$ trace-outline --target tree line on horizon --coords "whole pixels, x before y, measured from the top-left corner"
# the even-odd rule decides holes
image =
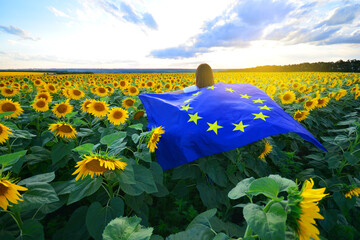
[[[259,66],[251,68],[235,69],[230,69],[225,71],[238,72],[360,72],[360,60],[352,59],[354,60],[349,60],[345,61],[341,60],[334,62],[323,62],[307,63],[309,62],[297,64],[284,65],[278,66],[280,65],[271,65]]]

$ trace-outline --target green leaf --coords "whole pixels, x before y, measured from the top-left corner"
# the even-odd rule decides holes
[[[6,154],[1,156],[0,160],[0,164],[4,166],[6,166],[14,164],[23,156],[26,154],[27,150],[23,150],[15,153]]]
[[[114,218],[122,216],[124,212],[124,203],[122,199],[117,196],[110,201],[110,205],[104,207],[98,202],[93,202],[90,206],[87,212],[86,217],[86,225],[89,233],[95,240],[102,239],[102,234],[107,224]]]
[[[208,175],[211,179],[213,181],[218,185],[224,187],[228,186],[228,182],[225,170],[222,167],[217,159],[213,157],[207,157],[209,158],[204,158],[200,159],[199,164],[200,169]]]
[[[0,113],[0,119],[6,116],[10,115],[14,113],[14,111],[10,111],[12,112],[6,112]]]
[[[360,160],[360,158],[355,156],[349,152],[344,152],[344,157],[348,163],[349,163],[353,166],[357,164]]]
[[[109,146],[115,141],[121,139],[123,140],[126,136],[126,132],[115,132],[117,133],[113,133],[105,136],[101,138],[100,142],[105,145]]]
[[[139,124],[130,125],[129,128],[134,128],[132,129],[140,130],[140,132],[143,128],[143,124],[141,123],[137,123]]]
[[[78,112],[76,110],[75,112],[71,112],[66,114],[65,117],[69,119],[73,118]]]
[[[242,197],[246,195],[246,193],[249,189],[250,184],[255,180],[252,176],[251,178],[248,178],[244,179],[237,184],[228,194],[228,197],[231,199],[237,199]]]
[[[280,190],[280,186],[279,185],[274,179],[267,177],[262,177],[264,178],[257,179],[252,182],[249,187],[249,191],[247,193],[255,196],[261,194],[262,194],[270,198],[277,198],[277,196]]]
[[[61,160],[67,155],[71,153],[71,151],[74,147],[75,143],[73,142],[68,143],[58,142],[52,147],[51,154],[52,163],[55,164]]]
[[[138,185],[147,193],[154,193],[158,191],[156,186],[155,181],[152,174],[151,170],[146,168],[146,167],[139,165],[133,165],[134,172],[134,176],[136,181],[136,185]]]
[[[146,162],[152,162],[151,157],[151,153],[149,152],[144,151],[142,152],[134,152],[134,156]]]
[[[261,207],[255,204],[249,204],[245,207],[243,211],[244,217],[247,223],[254,232],[259,235],[260,239],[272,240],[276,240],[285,239],[286,220],[287,218],[286,212],[279,202],[278,204],[277,202],[272,204],[267,213],[265,213]]]
[[[82,206],[80,207],[79,207],[72,213],[70,218],[68,222],[67,222],[62,234],[62,239],[80,240],[89,239],[90,237],[87,230],[85,223],[86,219],[86,215],[88,208],[87,206]]]
[[[186,228],[187,230],[195,227],[199,225],[205,226],[209,228],[211,228],[210,221],[211,218],[214,217],[217,211],[217,209],[215,208],[206,211],[196,216],[190,223]]]
[[[29,184],[37,182],[41,182],[48,183],[54,180],[55,178],[55,174],[54,172],[50,172],[48,173],[40,174],[24,179],[19,182],[18,181],[18,185],[22,185]]]
[[[229,236],[225,235],[227,234],[222,233],[218,233],[213,239],[214,240],[229,240],[230,239]]]
[[[133,165],[129,164],[128,164],[123,171],[117,171],[115,172],[117,176],[118,180],[120,183],[131,184],[135,184],[136,182],[134,175]]]
[[[101,177],[95,178],[93,179],[88,176],[84,179],[79,181],[77,181],[76,186],[73,188],[71,194],[70,192],[69,198],[67,203],[68,205],[78,201],[85,197],[89,196],[96,192],[100,187],[103,181]]]
[[[42,224],[36,220],[32,219],[27,219],[29,220],[24,221],[22,227],[22,234],[21,239],[24,240],[43,240],[44,238],[44,233]]]
[[[104,240],[149,240],[152,234],[153,230],[153,228],[144,228],[144,227],[140,225],[141,220],[142,219],[135,216],[131,217],[123,217],[117,218],[111,221],[106,227],[102,235]]]
[[[14,211],[18,211],[18,212],[22,211],[35,209],[38,208],[43,205],[56,202],[60,200],[59,199],[54,189],[51,185],[47,183],[36,182],[34,183],[29,183],[25,186],[29,189],[22,194],[23,201],[19,202],[19,204],[13,206]]]
[[[77,152],[81,155],[87,154],[91,154],[94,146],[94,144],[90,143],[85,143],[87,144],[83,144],[73,149],[72,150],[72,151],[76,151]]]
[[[134,143],[137,144],[140,138],[140,135],[139,135],[135,133],[135,135],[134,133],[131,137]]]
[[[296,187],[296,183],[295,182],[291,180],[286,178],[282,178],[281,176],[277,175],[269,175],[269,178],[273,179],[277,182],[280,187],[280,191],[279,192],[287,191],[289,187]]]

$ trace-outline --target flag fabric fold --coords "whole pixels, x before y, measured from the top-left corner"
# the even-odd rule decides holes
[[[322,150],[326,150],[316,138],[299,123],[285,111],[263,91],[250,84],[237,84],[217,83],[217,84],[188,93],[175,94],[165,93],[146,93],[138,95],[146,111],[149,123],[148,130],[163,125],[165,132],[159,140],[156,155],[157,160],[164,170],[170,169],[193,161],[199,158],[231,150],[251,143],[270,136],[291,132],[296,133]]]

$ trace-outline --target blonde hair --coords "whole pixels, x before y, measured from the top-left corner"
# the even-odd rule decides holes
[[[198,88],[202,88],[213,85],[214,83],[213,72],[211,68],[208,64],[204,63],[203,63],[199,65],[196,71],[196,84]]]

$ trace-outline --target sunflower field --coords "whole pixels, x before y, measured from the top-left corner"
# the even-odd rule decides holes
[[[145,92],[161,93],[181,89],[195,83],[195,73],[64,74],[0,73],[0,239],[30,239],[77,240],[96,239],[168,240],[285,239],[360,239],[360,74],[350,73],[314,73],[306,72],[254,73],[214,72],[215,82],[236,83],[249,83],[263,90],[289,114],[316,137],[328,151],[323,151],[293,133],[272,136],[246,146],[200,159],[164,172],[156,160],[156,144],[167,129],[147,129],[148,122],[146,113],[138,95]]]

